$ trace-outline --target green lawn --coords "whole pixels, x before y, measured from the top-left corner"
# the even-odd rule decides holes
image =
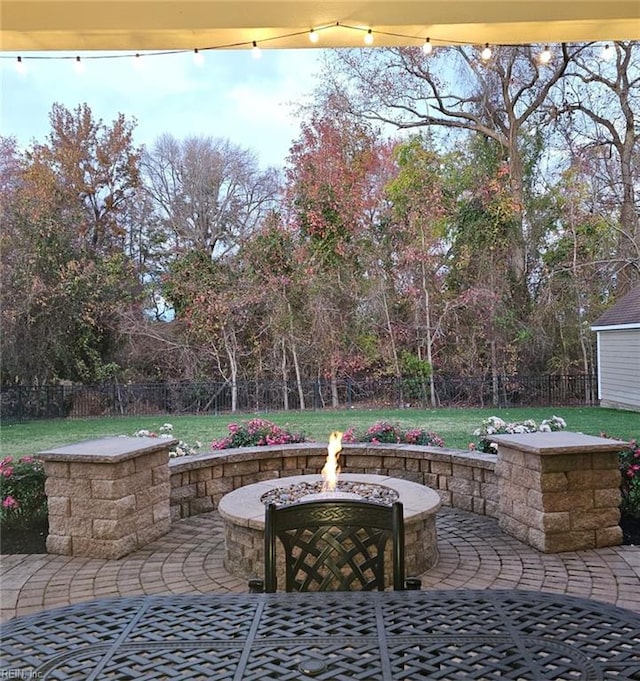
[[[226,435],[228,423],[245,421],[256,416],[267,419],[296,432],[302,432],[311,440],[326,442],[331,430],[363,429],[381,420],[399,424],[403,427],[420,427],[435,432],[444,439],[446,447],[467,449],[469,443],[476,440],[472,433],[488,416],[496,415],[508,422],[534,419],[537,423],[555,414],[564,418],[567,423],[567,430],[594,435],[604,434],[624,440],[640,439],[640,413],[592,407],[586,408],[453,409],[425,410],[421,409],[335,410],[296,412],[282,412],[212,416],[157,416],[51,420],[41,420],[1,426],[0,431],[0,452],[4,455],[23,456],[66,444],[113,435],[131,435],[138,429],[156,430],[164,423],[173,423],[174,436],[191,444],[197,441],[201,442],[203,451],[208,449],[212,440]]]

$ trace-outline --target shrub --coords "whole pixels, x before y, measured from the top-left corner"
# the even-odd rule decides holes
[[[360,434],[356,433],[352,427],[343,434],[342,443],[368,442],[374,444],[381,444],[385,443],[398,444],[408,444],[444,447],[444,441],[436,433],[417,428],[413,428],[406,430],[402,429],[399,425],[383,421],[380,421],[371,426],[364,432]]]
[[[640,447],[636,440],[632,440],[627,448],[619,452],[619,464],[622,477],[621,486],[622,497],[620,506],[621,512],[633,517],[640,519]]]
[[[0,461],[0,522],[4,528],[26,528],[47,517],[47,501],[45,493],[45,476],[42,462],[32,457],[24,457],[16,461],[10,455]]]
[[[292,433],[267,420],[256,418],[239,424],[233,423],[228,425],[229,435],[221,439],[212,441],[212,450],[219,450],[231,448],[288,444],[306,442],[305,436],[300,433]]]
[[[522,422],[507,423],[502,419],[496,416],[492,416],[482,422],[481,427],[475,430],[473,434],[481,437],[478,443],[471,443],[469,448],[487,453],[497,453],[497,448],[496,444],[492,442],[489,436],[497,434],[518,434],[536,432],[549,432],[562,430],[566,427],[566,423],[563,418],[554,415],[549,419],[544,419],[538,426],[534,420],[529,419]]]

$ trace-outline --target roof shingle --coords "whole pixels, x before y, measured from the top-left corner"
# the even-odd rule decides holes
[[[615,326],[640,323],[640,286],[637,286],[628,293],[615,304],[601,315],[597,320],[593,322],[592,327]]]

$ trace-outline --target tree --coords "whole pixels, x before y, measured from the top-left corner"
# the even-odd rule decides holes
[[[614,226],[618,238],[616,280],[618,294],[623,295],[640,280],[640,220],[639,216],[640,194],[640,120],[640,47],[634,42],[618,42],[608,49],[614,61],[603,59],[594,46],[575,57],[575,67],[569,71],[564,83],[562,104],[553,110],[554,117],[568,139],[573,154],[589,167],[597,200],[593,208]]]
[[[37,144],[21,155],[2,146],[4,167],[11,166],[16,172],[10,183],[3,182],[3,280],[2,303],[3,339],[3,380],[27,383],[63,380],[90,382],[103,379],[116,368],[112,362],[121,311],[133,303],[139,292],[139,281],[133,264],[123,252],[123,230],[121,217],[134,194],[137,181],[136,153],[131,144],[131,127],[119,116],[111,126],[94,120],[87,105],[70,112],[55,104],[51,115],[52,129],[48,144]]]
[[[158,139],[151,152],[144,155],[143,165],[146,187],[155,202],[158,214],[165,228],[167,244],[177,251],[194,249],[206,252],[210,258],[217,258],[234,249],[255,230],[274,205],[279,186],[277,174],[272,170],[260,171],[255,154],[224,139],[198,138],[190,137],[181,142],[168,134]]]

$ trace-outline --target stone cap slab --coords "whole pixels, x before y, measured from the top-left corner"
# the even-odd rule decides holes
[[[262,496],[271,490],[303,482],[315,482],[323,480],[320,474],[293,476],[262,481],[239,488],[223,496],[219,503],[218,510],[222,517],[242,526],[258,529],[264,529],[265,505],[261,500]],[[436,513],[442,504],[440,496],[435,490],[413,482],[392,477],[373,474],[344,474],[339,475],[339,480],[375,484],[388,487],[396,491],[403,504],[403,514],[405,522]]]
[[[36,457],[46,461],[65,462],[114,463],[131,459],[147,454],[170,448],[178,444],[179,440],[175,438],[158,438],[146,437],[115,436],[85,441],[39,452]]]
[[[511,448],[542,455],[556,455],[576,453],[606,453],[618,451],[628,446],[628,442],[567,431],[557,431],[555,432],[542,432],[515,434],[503,434],[487,436],[492,442]]]

